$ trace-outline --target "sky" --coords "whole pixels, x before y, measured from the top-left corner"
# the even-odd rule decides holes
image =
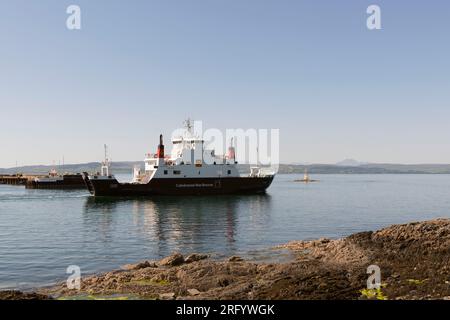
[[[162,0],[158,1],[76,0],[0,0],[0,167],[58,163],[64,156],[65,164],[102,160],[104,143],[109,144],[112,161],[141,160],[146,152],[155,152],[160,133],[168,135],[188,117],[203,121],[204,128],[259,128],[280,130],[280,162],[285,163],[333,163],[349,157],[368,162],[399,163],[450,163],[450,1],[363,0],[334,1],[322,0]],[[66,27],[67,7],[73,3],[81,8],[81,30],[70,30]],[[381,30],[369,30],[366,25],[368,5],[377,4],[381,10]]]

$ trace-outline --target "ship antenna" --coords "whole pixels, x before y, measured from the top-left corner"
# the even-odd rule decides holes
[[[257,157],[256,162],[256,166],[259,166],[259,149],[257,146],[256,149]]]
[[[188,132],[191,133],[192,126],[191,121],[191,120],[189,117],[188,119],[184,121],[185,127],[186,127]]]
[[[107,155],[107,146],[108,145],[104,144],[104,166],[106,166],[108,161],[107,158],[108,158]]]

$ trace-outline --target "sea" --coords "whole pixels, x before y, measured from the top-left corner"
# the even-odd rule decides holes
[[[339,238],[358,232],[376,230],[390,225],[439,218],[450,218],[450,175],[405,174],[355,175],[315,175],[310,177],[319,181],[309,183],[295,182],[301,175],[280,175],[274,181],[265,195],[243,195],[204,197],[200,196],[100,199],[91,197],[86,190],[69,191],[57,190],[29,190],[20,186],[0,185],[0,289],[14,289],[25,290],[52,285],[68,278],[68,266],[79,266],[82,276],[118,269],[125,264],[148,260],[156,260],[176,252],[184,254],[194,253],[208,253],[214,260],[234,255],[259,261],[268,260],[279,255],[281,260],[283,256],[275,247],[293,240],[307,240],[321,238]],[[125,181],[132,177],[120,174],[119,179]]]

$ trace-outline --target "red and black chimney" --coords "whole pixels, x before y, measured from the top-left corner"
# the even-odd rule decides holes
[[[157,158],[164,158],[164,149],[163,140],[163,136],[161,133],[160,138],[160,142],[158,146],[157,154]]]

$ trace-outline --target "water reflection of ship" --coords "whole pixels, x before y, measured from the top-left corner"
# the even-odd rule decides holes
[[[233,251],[238,221],[238,213],[253,216],[265,215],[270,203],[270,195],[266,194],[259,195],[225,196],[216,197],[212,202],[210,197],[188,197],[184,198],[176,197],[131,198],[98,198],[90,197],[86,199],[84,214],[91,225],[86,227],[94,228],[103,232],[112,233],[117,220],[121,219],[131,211],[132,215],[131,223],[134,227],[127,232],[138,232],[140,237],[144,237],[153,246],[157,246],[157,251],[167,255],[167,247],[171,251],[184,250],[193,251],[205,249],[209,250],[208,245],[216,241],[225,246],[226,251]],[[262,223],[263,219],[255,219],[251,218],[252,223]],[[108,238],[112,237],[105,234],[104,237]],[[101,226],[92,226],[97,223]]]

